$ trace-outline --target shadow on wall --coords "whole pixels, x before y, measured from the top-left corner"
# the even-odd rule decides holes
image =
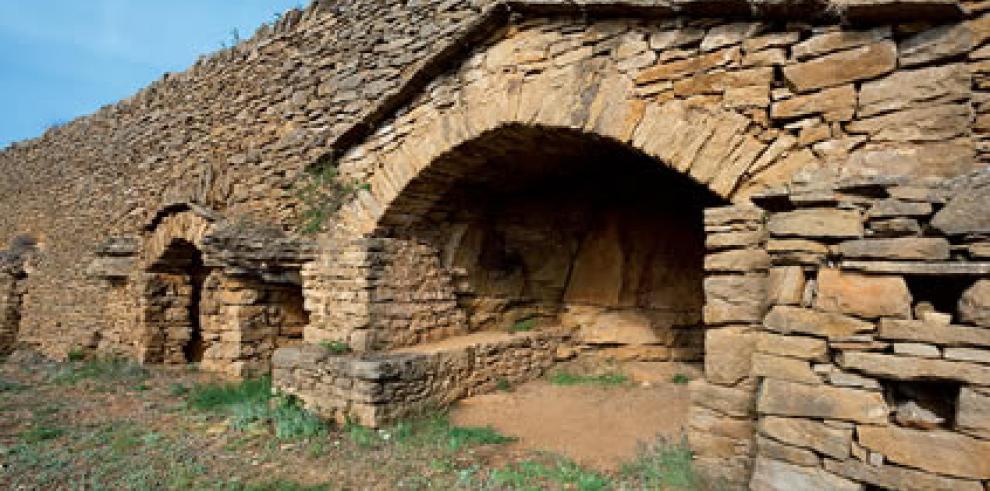
[[[25,235],[18,235],[11,240],[6,250],[0,251],[0,354],[6,354],[12,352],[16,346],[21,317],[21,309],[25,288],[24,280],[27,276],[25,264],[38,246],[38,241],[32,237]]]

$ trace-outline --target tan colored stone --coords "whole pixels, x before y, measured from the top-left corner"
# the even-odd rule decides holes
[[[690,428],[696,430],[716,435],[738,439],[748,439],[753,435],[754,429],[754,422],[747,418],[737,418],[729,417],[717,412],[698,406],[692,406],[689,410],[689,414],[688,419]]]
[[[851,210],[825,209],[804,209],[793,211],[773,214],[768,221],[768,229],[772,236],[779,237],[843,238],[858,238],[863,235],[864,230],[861,216],[859,212]]]
[[[922,342],[950,346],[963,346],[967,345],[980,346],[990,346],[990,330],[976,327],[953,325],[946,325],[916,321],[888,319],[881,319],[876,337],[885,339]]]
[[[990,280],[983,279],[978,281],[964,292],[959,302],[959,316],[962,321],[984,327],[990,328]]]
[[[745,39],[754,36],[763,26],[759,23],[730,23],[712,27],[702,41],[700,47],[702,51],[712,51],[727,46],[740,43]]]
[[[938,347],[933,345],[920,343],[894,343],[893,347],[894,353],[898,355],[913,356],[925,358],[941,358],[941,352]]]
[[[934,105],[968,99],[970,96],[971,74],[964,64],[953,64],[916,70],[896,72],[880,80],[863,83],[859,93],[859,117],[868,117],[883,113],[906,109],[920,105]]]
[[[815,301],[815,307],[825,311],[854,315],[866,318],[892,317],[911,318],[911,295],[903,278],[898,276],[877,276],[865,275],[853,272],[844,272],[837,269],[826,268],[819,271],[818,278],[818,294]]]
[[[704,29],[688,27],[681,28],[658,32],[651,35],[649,41],[650,47],[655,50],[665,50],[699,42],[705,37],[706,33]]]
[[[845,164],[850,170],[896,176],[931,177],[953,177],[973,170],[974,145],[971,140],[964,138],[947,141],[913,142],[893,142],[869,143],[853,150]]]
[[[731,327],[718,329],[710,329],[706,332],[705,347],[705,375],[708,382],[725,385],[732,385],[745,378],[750,374],[752,358],[756,340],[756,334],[744,327]]]
[[[860,388],[870,390],[880,390],[881,386],[876,380],[845,372],[838,371],[834,371],[827,374],[829,384],[841,387],[845,387]]]
[[[747,417],[752,414],[755,395],[752,390],[744,388],[730,388],[708,383],[702,380],[695,380],[689,384],[692,404],[711,409],[730,416],[741,417]]]
[[[827,359],[828,350],[826,341],[818,338],[803,336],[773,334],[768,332],[761,332],[757,339],[756,350],[761,353],[797,358],[802,360],[823,361]]]
[[[901,42],[898,47],[899,51],[899,66],[904,67],[910,67],[938,61],[959,56],[973,49],[974,34],[966,23],[940,26],[917,34]]]
[[[978,440],[964,435],[943,431],[925,431],[887,426],[857,426],[858,441],[866,448],[878,452],[891,462],[945,475],[967,478],[982,479],[990,479],[990,441]]]
[[[771,107],[771,118],[776,119],[791,119],[813,115],[821,115],[827,122],[840,121],[850,121],[856,111],[857,97],[855,88],[851,85],[845,85],[840,87],[833,88],[806,95],[800,95],[774,103]]]
[[[768,251],[773,252],[804,252],[816,254],[827,254],[829,251],[827,246],[819,242],[805,239],[769,239],[766,246]]]
[[[787,306],[775,306],[765,318],[764,325],[771,330],[786,334],[794,332],[824,337],[833,340],[848,338],[858,334],[871,332],[875,330],[874,324],[836,313],[824,312],[804,308]]]
[[[753,491],[818,491],[822,490],[839,491],[862,491],[862,486],[858,484],[825,471],[817,467],[807,467],[774,460],[761,456],[756,459],[753,475],[749,487]]]
[[[797,92],[803,92],[840,85],[855,81],[873,78],[893,71],[896,67],[896,45],[890,41],[875,43],[857,48],[828,55],[805,62],[784,67],[784,77]]]
[[[769,271],[766,296],[770,305],[797,305],[801,303],[804,292],[806,279],[803,269],[799,266],[784,266],[782,267],[773,267]]]
[[[763,382],[757,406],[759,413],[785,416],[832,419],[869,424],[886,424],[890,410],[880,393],[847,388],[833,387],[825,385],[809,385],[772,379],[768,379]]]
[[[944,360],[912,357],[867,352],[845,351],[840,355],[839,364],[844,368],[859,371],[866,374],[896,380],[946,380],[985,385],[990,385],[990,366],[970,363]]]
[[[770,355],[762,353],[752,354],[752,374],[755,376],[815,385],[820,384],[821,380],[812,370],[808,361],[793,358]]]
[[[855,258],[918,260],[927,260],[936,261],[949,259],[950,249],[948,241],[943,238],[932,238],[911,237],[907,238],[877,239],[867,239],[843,242],[839,247],[839,251],[844,257]]]
[[[747,249],[743,250],[734,250],[710,254],[705,257],[705,271],[728,272],[746,272],[766,270],[769,266],[769,257],[764,250],[757,249]]]
[[[757,436],[757,445],[758,455],[766,458],[784,461],[803,466],[817,467],[820,463],[821,459],[813,452],[809,450],[785,444],[764,436]]]
[[[696,56],[683,60],[674,61],[643,70],[635,79],[636,84],[642,85],[659,81],[676,80],[690,75],[733,63],[737,63],[741,58],[741,49],[737,46]]]
[[[978,437],[990,439],[990,391],[979,392],[969,387],[961,388],[957,405],[956,426],[959,430]]]
[[[734,232],[712,233],[706,234],[706,248],[710,250],[719,250],[731,248],[739,248],[754,247],[760,244],[765,238],[765,232],[758,230],[753,231],[742,231]]]
[[[965,348],[945,348],[943,356],[946,360],[965,361],[990,364],[990,350],[985,349]]]
[[[881,27],[863,31],[847,30],[841,30],[817,35],[793,46],[792,51],[794,57],[799,60],[804,60],[837,51],[861,46],[883,40],[891,37],[891,29],[887,27]]]
[[[592,323],[580,326],[579,337],[582,342],[589,344],[630,344],[634,345],[649,344],[659,344],[660,340],[652,327],[650,319],[646,316],[635,312],[607,312],[597,316]]]
[[[939,106],[909,109],[850,122],[846,127],[847,132],[854,134],[868,134],[873,141],[910,142],[942,141],[966,135],[969,130],[972,112],[968,104],[947,104]]]
[[[833,473],[856,481],[868,483],[882,488],[909,491],[983,491],[981,484],[977,481],[955,479],[892,465],[883,465],[878,467],[851,460],[838,461],[830,459],[825,459],[825,469]]]
[[[814,450],[828,456],[840,459],[849,458],[852,439],[852,429],[843,429],[830,427],[820,422],[799,418],[787,418],[772,416],[762,417],[759,423],[759,430],[763,434],[785,443]]]

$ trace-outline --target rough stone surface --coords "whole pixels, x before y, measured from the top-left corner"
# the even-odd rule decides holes
[[[962,321],[984,327],[990,327],[990,280],[980,280],[964,292],[959,302],[959,314]]]
[[[828,55],[805,62],[785,67],[784,75],[788,82],[799,92],[834,86],[854,81],[872,78],[891,72],[896,68],[896,45],[891,42],[880,42]]]
[[[834,339],[849,338],[857,334],[871,332],[876,327],[871,323],[837,313],[822,312],[798,307],[778,306],[772,309],[765,319],[764,324],[770,330],[786,334],[793,333],[809,334]]]
[[[842,478],[818,468],[801,466],[765,458],[757,458],[750,489],[764,491],[812,491],[826,489],[838,491],[861,491],[862,486],[846,479]]]
[[[903,278],[895,277],[869,276],[851,272],[845,272],[835,269],[822,269],[818,276],[818,294],[815,305],[818,309],[869,318],[890,317],[910,318],[911,313],[911,295]]]
[[[893,426],[882,427],[874,426],[857,426],[858,441],[867,448],[880,453],[892,462],[936,473],[964,478],[985,479],[990,477],[990,442],[954,433],[942,431],[924,431],[900,428]]]
[[[798,383],[769,379],[764,382],[759,398],[757,408],[760,413],[784,416],[835,419],[870,424],[885,424],[890,410],[880,393],[846,388],[807,385]]]
[[[759,428],[761,433],[780,441],[801,447],[813,449],[833,458],[842,459],[849,458],[853,432],[851,428],[836,428],[828,426],[820,422],[797,418],[765,417],[760,422]]]
[[[862,221],[859,213],[854,211],[823,209],[810,209],[776,214],[768,221],[768,229],[773,236],[784,237],[792,236],[803,237],[830,238],[860,238],[864,232]]]

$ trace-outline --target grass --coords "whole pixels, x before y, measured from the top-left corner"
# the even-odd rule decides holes
[[[345,431],[350,439],[357,445],[364,448],[380,445],[390,444],[408,447],[433,448],[452,452],[456,452],[464,448],[482,445],[494,445],[514,442],[515,438],[503,435],[490,427],[460,427],[452,424],[445,412],[430,412],[419,417],[399,422],[389,427],[378,430],[363,427],[352,422],[345,425]]]
[[[516,321],[509,329],[509,333],[531,332],[536,326],[536,319],[532,318]]]
[[[242,431],[258,428],[270,428],[278,440],[295,440],[312,438],[326,434],[327,426],[320,418],[306,410],[294,397],[272,396],[271,382],[269,376],[257,379],[251,379],[236,383],[198,385],[189,390],[187,397],[187,404],[190,408],[222,414],[229,417],[229,424],[232,428]]]
[[[129,360],[117,358],[100,358],[70,364],[58,371],[54,378],[54,383],[62,385],[74,385],[84,380],[92,380],[104,383],[135,385],[148,378],[149,374],[145,368]]]
[[[682,385],[690,383],[690,379],[687,375],[680,373],[671,376],[671,382],[675,384]]]
[[[692,461],[692,454],[683,441],[680,445],[673,445],[663,441],[659,441],[638,456],[637,460],[623,467],[621,474],[628,479],[635,480],[643,489],[698,489],[705,484],[695,471]]]
[[[609,489],[613,486],[608,477],[602,474],[587,470],[566,459],[558,458],[551,464],[530,460],[514,463],[500,469],[493,470],[488,477],[490,485],[501,488],[507,487],[511,489],[546,489],[551,488],[574,489],[582,491],[595,491]]]
[[[594,385],[608,387],[613,387],[629,384],[629,376],[619,373],[610,373],[595,375],[586,375],[576,374],[563,370],[558,370],[551,374],[549,378],[550,382],[555,385],[565,386],[584,385]]]
[[[55,439],[65,434],[65,430],[58,428],[41,425],[40,426],[36,426],[24,432],[20,436],[21,440],[26,443],[36,443],[45,441]]]
[[[320,345],[334,355],[342,355],[347,354],[352,352],[351,347],[346,343],[339,341],[322,341]]]

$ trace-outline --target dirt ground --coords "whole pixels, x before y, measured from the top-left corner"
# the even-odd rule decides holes
[[[674,445],[658,445],[636,456],[636,442],[653,442],[657,434],[677,438],[686,412],[686,388],[653,373],[659,380],[644,388],[641,378],[613,386],[577,385],[559,386],[541,380],[461,403],[451,414],[425,423],[401,423],[386,429],[328,428],[315,436],[292,439],[278,438],[274,424],[239,425],[237,407],[215,413],[190,407],[189,393],[221,382],[214,377],[191,368],[139,367],[128,364],[106,366],[87,362],[57,363],[21,356],[16,362],[0,363],[0,489],[211,489],[234,490],[374,489],[647,489],[696,487],[688,452]],[[488,426],[519,441],[508,443],[490,430],[472,428]],[[617,463],[634,459],[636,465],[620,472]]]
[[[677,441],[682,437],[687,420],[689,393],[686,385],[671,383],[669,377],[651,382],[635,381],[627,386],[611,387],[596,385],[559,386],[540,380],[518,386],[511,391],[482,395],[460,401],[450,412],[455,424],[467,426],[491,426],[503,434],[519,438],[510,446],[518,449],[556,452],[582,465],[603,471],[616,471],[623,464],[635,458],[637,453],[660,437],[670,441]]]

